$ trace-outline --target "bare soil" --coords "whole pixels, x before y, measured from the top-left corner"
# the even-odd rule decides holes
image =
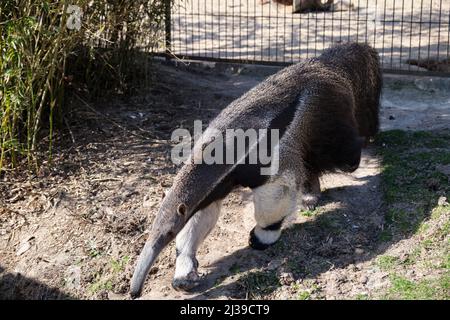
[[[174,66],[157,63],[153,75],[155,84],[151,89],[127,98],[91,103],[74,97],[64,136],[60,137],[53,155],[53,166],[44,165],[38,174],[11,172],[0,180],[0,299],[128,299],[128,288],[135,261],[146,239],[146,230],[156,214],[163,191],[169,187],[178,168],[170,162],[171,132],[178,127],[192,128],[194,119],[202,119],[205,125],[226,105],[277,69],[228,65]],[[292,218],[278,244],[262,253],[248,248],[248,235],[254,224],[251,193],[248,189],[236,190],[225,200],[221,217],[216,227],[199,250],[200,271],[206,274],[204,284],[195,291],[188,294],[175,291],[170,285],[174,270],[175,253],[173,244],[165,249],[150,272],[142,299],[229,299],[240,298],[288,299],[297,298],[350,299],[361,296],[374,297],[389,284],[386,272],[374,265],[377,256],[393,250],[408,250],[408,238],[386,244],[378,240],[384,226],[384,204],[380,181],[380,164],[375,147],[370,146],[364,152],[360,168],[352,174],[325,175],[321,180],[323,193],[319,207],[314,213],[302,212]],[[402,111],[392,104],[382,111],[383,127],[402,127]],[[448,114],[448,110],[429,108],[424,121],[441,126],[449,125],[448,121],[437,122],[430,120]],[[383,98],[392,101],[403,88],[393,88],[390,96]],[[410,129],[423,128],[420,121],[406,123]]]

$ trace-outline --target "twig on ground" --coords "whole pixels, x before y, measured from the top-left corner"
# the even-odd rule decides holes
[[[72,131],[69,125],[66,117],[63,117],[64,122],[68,130],[71,137],[72,143],[75,144],[76,142]]]
[[[99,182],[114,181],[121,181],[123,180],[119,178],[115,178],[109,177],[111,178],[106,177],[108,178],[98,178],[92,179],[89,181]]]

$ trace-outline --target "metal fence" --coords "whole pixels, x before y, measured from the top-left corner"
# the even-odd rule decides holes
[[[376,48],[380,54],[383,68],[386,72],[429,74],[450,76],[450,0],[369,0],[335,1],[330,11],[326,12],[293,13],[293,5],[284,5],[268,0],[174,0],[175,3],[168,15],[166,30],[166,50],[175,56],[195,59],[283,65],[297,62],[303,59],[316,56],[332,44],[343,42],[365,42]],[[421,67],[415,66],[417,62]]]

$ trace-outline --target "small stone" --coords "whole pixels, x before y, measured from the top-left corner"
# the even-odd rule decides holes
[[[17,249],[16,256],[20,256],[21,255],[27,251],[31,248],[31,244],[27,241],[27,242],[22,243],[18,250]]]
[[[361,276],[359,280],[361,284],[366,284],[368,281],[368,277],[364,275],[362,276]]]
[[[143,204],[142,204],[144,208],[150,208],[152,207],[154,203],[150,197],[149,195],[146,195],[143,200]]]
[[[392,115],[390,115],[389,118],[389,120],[395,120],[395,117]]]
[[[408,262],[407,261],[409,258],[409,254],[407,253],[403,253],[399,256],[399,261],[402,263]]]
[[[280,274],[280,282],[282,285],[286,285],[288,286],[294,282],[296,282],[295,281],[293,273],[289,272],[284,272]]]
[[[121,294],[119,294],[112,292],[108,292],[108,300],[125,300],[125,296]]]
[[[360,248],[356,248],[355,250],[355,254],[360,255],[364,253],[364,250]]]
[[[150,269],[149,274],[149,275],[156,274],[159,270],[160,269],[156,266],[154,266]]]
[[[170,291],[169,287],[168,286],[165,286],[161,287],[161,289],[162,292],[166,292]]]
[[[415,270],[411,269],[407,271],[406,274],[407,277],[410,278],[414,277],[416,273]]]
[[[438,201],[438,205],[441,206],[446,206],[450,204],[447,202],[447,198],[443,196],[442,196],[440,197],[439,197]]]
[[[65,285],[68,289],[75,290],[80,288],[81,278],[81,268],[78,266],[70,266],[65,272]]]
[[[277,260],[272,260],[267,266],[267,270],[274,270],[279,268],[283,263],[283,261],[279,259]]]

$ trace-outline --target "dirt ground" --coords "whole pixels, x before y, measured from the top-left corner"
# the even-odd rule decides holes
[[[0,180],[0,298],[57,299],[128,299],[127,292],[135,261],[146,239],[146,229],[152,222],[164,190],[169,187],[178,168],[170,162],[170,137],[172,130],[178,127],[192,128],[194,119],[202,119],[205,125],[228,103],[272,73],[277,68],[230,65],[185,65],[181,63],[176,67],[162,63],[155,65],[154,88],[128,98],[91,104],[82,99],[74,98],[65,136],[61,137],[53,156],[54,166],[44,166],[38,174],[27,175],[12,172]],[[296,297],[324,299],[351,299],[359,297],[374,297],[389,284],[387,273],[373,264],[379,255],[404,250],[414,238],[381,244],[377,239],[384,226],[384,205],[380,182],[380,163],[374,146],[370,146],[364,153],[360,168],[352,174],[327,175],[321,179],[323,195],[317,213],[302,212],[292,218],[278,244],[262,253],[248,248],[248,235],[254,224],[250,191],[246,189],[233,192],[224,202],[222,214],[216,227],[199,250],[200,272],[205,273],[205,281],[196,291],[188,294],[175,291],[170,285],[174,270],[175,249],[173,244],[164,250],[152,269],[141,299],[234,299],[238,298],[291,299]],[[449,81],[429,78],[414,80],[398,77],[387,77],[383,96],[381,117],[382,129],[438,129],[450,127],[450,112]]]

